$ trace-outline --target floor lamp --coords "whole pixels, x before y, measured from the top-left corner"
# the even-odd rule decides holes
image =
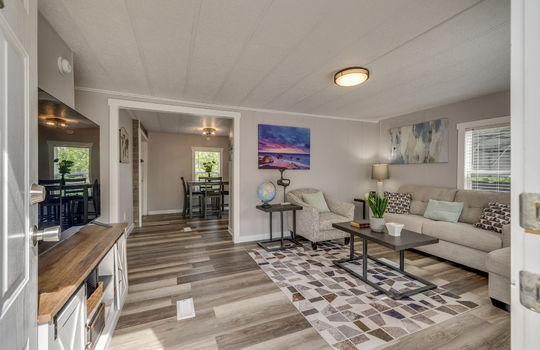
[[[381,198],[384,196],[383,181],[384,180],[389,178],[388,165],[386,164],[376,164],[372,165],[372,179],[376,179],[377,181],[377,192]]]

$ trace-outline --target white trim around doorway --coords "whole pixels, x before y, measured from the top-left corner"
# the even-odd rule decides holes
[[[115,131],[119,129],[119,113],[120,109],[126,109],[147,110],[159,112],[177,113],[201,115],[212,117],[228,118],[233,120],[233,166],[232,196],[230,200],[232,210],[232,214],[229,218],[229,226],[233,226],[233,242],[238,242],[240,235],[240,209],[238,203],[240,196],[240,123],[241,113],[232,111],[200,108],[169,104],[109,98],[108,102],[109,106],[109,125],[110,129],[109,138],[109,164],[110,190],[109,194],[110,216],[110,222],[118,222],[120,217],[119,211],[119,134]]]

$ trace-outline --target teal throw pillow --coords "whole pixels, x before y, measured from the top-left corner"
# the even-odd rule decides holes
[[[424,214],[424,217],[430,219],[438,221],[443,221],[457,223],[463,209],[464,203],[462,202],[451,202],[432,200],[430,199]]]
[[[330,212],[330,209],[329,209],[323,194],[322,192],[318,192],[314,193],[306,193],[302,194],[303,200],[306,203],[310,205],[315,207],[318,211],[320,213]]]

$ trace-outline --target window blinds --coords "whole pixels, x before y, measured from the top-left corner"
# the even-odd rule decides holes
[[[465,131],[464,183],[465,189],[483,190],[501,192],[510,192],[511,162],[510,124],[492,127],[474,129],[469,129]]]

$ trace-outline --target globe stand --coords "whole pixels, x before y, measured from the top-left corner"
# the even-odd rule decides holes
[[[260,206],[263,208],[268,209],[272,207],[270,203],[269,205],[269,202],[267,202],[263,201],[263,204]]]

